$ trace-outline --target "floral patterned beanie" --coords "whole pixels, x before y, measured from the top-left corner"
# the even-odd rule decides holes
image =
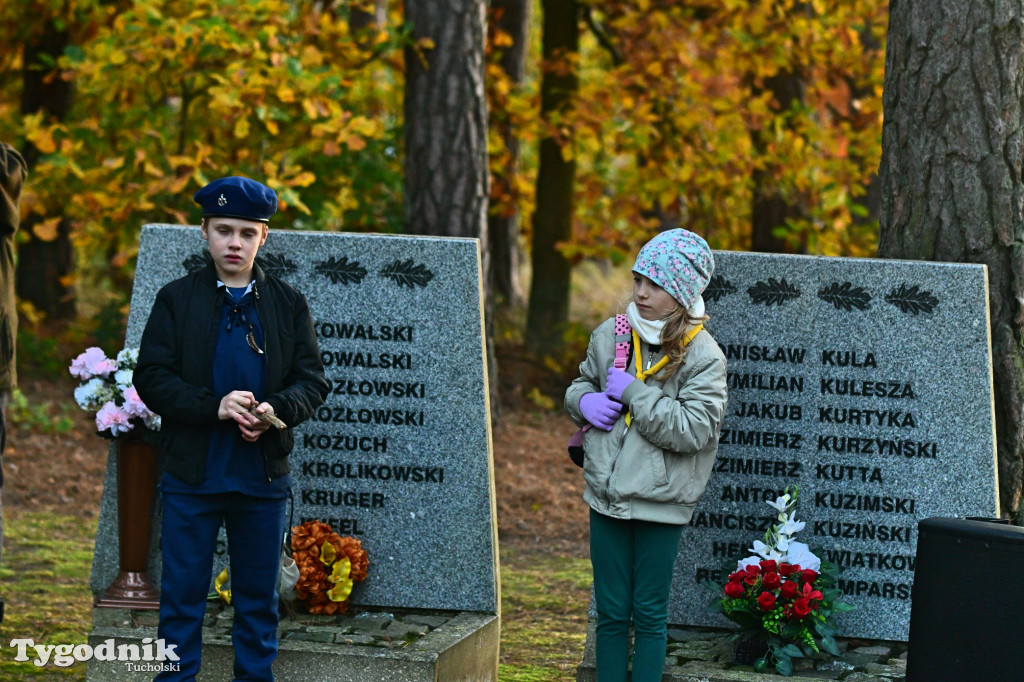
[[[698,299],[710,280],[714,270],[714,260],[709,246],[704,239],[692,232],[677,228],[660,233],[648,242],[640,251],[632,270],[647,277],[666,291],[685,308],[689,309]]]

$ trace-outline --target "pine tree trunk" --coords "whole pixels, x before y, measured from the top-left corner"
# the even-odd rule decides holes
[[[556,243],[570,239],[574,208],[573,195],[575,176],[575,161],[563,159],[561,142],[550,136],[541,140],[535,211],[533,216],[532,273],[526,334],[527,348],[536,355],[550,354],[563,345],[563,334],[568,318],[571,268],[569,261],[556,249]],[[544,0],[543,5],[543,56],[545,67],[541,87],[541,118],[546,120],[555,112],[559,112],[571,105],[572,98],[578,87],[578,76],[574,67],[552,69],[551,64],[578,53],[577,3],[565,0]]]
[[[490,265],[487,226],[489,172],[487,152],[487,106],[484,85],[484,52],[486,4],[483,0],[406,0],[405,19],[412,27],[414,44],[405,53],[406,81],[404,106],[405,122],[405,231],[409,234],[480,238],[485,308],[484,334],[487,351],[492,420],[500,417],[498,394],[498,365],[493,343],[493,302],[489,287]],[[433,42],[433,48],[417,49],[416,42],[426,38]]]
[[[497,213],[491,212],[488,219],[491,254],[492,284],[494,293],[508,304],[514,304],[522,298],[522,290],[518,275],[520,259],[519,238],[520,217],[518,211],[510,210]],[[497,17],[496,26],[512,37],[513,44],[503,48],[499,64],[514,86],[522,85],[525,74],[525,63],[530,21],[530,0],[491,0],[491,12]],[[518,135],[503,112],[492,112],[492,123],[498,130],[508,151],[509,164],[504,176],[509,179],[515,178],[519,171],[520,149]],[[511,187],[492,188],[507,196],[511,192]]]
[[[481,0],[408,0],[405,4],[406,19],[412,27],[414,41],[429,37],[435,46],[418,52],[414,46],[406,49],[405,130],[405,227],[408,234],[476,237],[481,238],[485,263],[487,259],[486,217],[488,201],[487,134],[487,111],[483,79],[485,3]]]
[[[775,174],[770,170],[756,170],[753,175],[754,195],[752,205],[751,251],[782,253],[794,251],[785,238],[775,235],[776,228],[784,228],[788,220],[803,217],[803,212],[799,206],[787,202],[777,191],[774,184]],[[755,88],[755,93],[759,95],[764,91],[771,91],[778,111],[785,111],[803,100],[805,87],[801,76],[788,70],[765,80],[763,89]],[[764,153],[765,145],[762,132],[755,132],[753,139],[754,146],[759,154]]]
[[[41,240],[32,230],[39,217],[31,214],[20,228],[26,240],[18,245],[18,264],[16,270],[16,289],[20,299],[28,302],[51,319],[67,320],[73,318],[76,312],[73,288],[68,283],[74,267],[74,254],[71,242],[71,229],[67,220],[60,221],[55,239],[48,241]],[[48,117],[60,121],[65,117],[72,101],[72,86],[47,66],[61,56],[68,43],[68,30],[58,30],[49,21],[43,33],[23,46],[23,84],[21,110],[22,114],[46,113]],[[30,169],[34,167],[39,157],[39,152],[29,143],[22,153]]]
[[[880,172],[882,201],[879,246],[880,257],[986,264],[988,270],[1001,511],[1020,524],[1024,443],[1024,335],[1024,249],[1020,248],[1024,218],[1024,184],[1022,180],[1024,136],[1024,1],[1008,0],[981,3],[956,0],[895,0],[891,1],[883,103],[884,110],[883,149]]]

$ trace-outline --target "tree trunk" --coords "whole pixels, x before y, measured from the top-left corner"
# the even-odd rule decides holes
[[[487,109],[484,85],[484,64],[486,3],[482,0],[406,0],[405,5],[406,22],[411,25],[413,44],[405,51],[405,230],[407,234],[470,237],[480,239],[485,307],[485,329],[492,418],[499,418],[497,361],[493,343],[492,297],[488,286],[490,269],[487,223],[489,180],[487,149]],[[433,47],[418,47],[425,38],[433,41]]]
[[[752,208],[751,250],[757,252],[769,252],[782,253],[795,251],[785,238],[775,234],[776,228],[783,228],[788,220],[803,217],[803,212],[798,205],[788,203],[776,190],[772,181],[776,174],[769,169],[755,171],[753,176],[754,194]],[[791,71],[786,71],[765,79],[764,89],[771,92],[779,111],[787,111],[794,103],[803,101],[805,87],[801,76]],[[758,153],[763,153],[765,146],[761,132],[755,132],[753,136],[753,144]],[[755,94],[760,94],[755,87]]]
[[[852,199],[863,208],[863,215],[854,215],[854,223],[862,226],[875,224],[879,221],[881,206],[881,186],[879,176],[876,169],[865,188],[865,194]],[[858,39],[864,52],[876,52],[882,47],[871,31],[870,25],[866,23],[858,32]],[[871,85],[859,85],[851,77],[848,81],[852,100],[860,100],[873,96]],[[850,122],[855,128],[871,124],[866,120],[859,123],[855,120]],[[853,160],[859,166],[866,165],[861,157],[857,156]]]
[[[405,228],[409,234],[476,237],[481,239],[485,264],[489,260],[486,235],[488,196],[487,138],[487,112],[483,78],[485,3],[481,0],[407,0],[405,6],[406,18],[412,27],[414,41],[429,38],[435,47],[419,51],[413,46],[406,49],[405,126]]]
[[[879,245],[880,257],[986,264],[988,270],[1001,510],[1020,524],[1024,441],[1024,351],[1022,337],[1024,289],[1024,251],[1020,248],[1024,215],[1024,184],[1022,178],[1024,143],[1024,4],[1021,0],[965,3],[958,0],[891,1],[883,102],[884,112],[883,147],[880,171],[882,202]]]
[[[508,304],[514,304],[520,300],[523,294],[518,275],[520,253],[518,240],[520,217],[514,207],[498,213],[492,212],[488,216],[491,257],[493,292]],[[525,75],[525,61],[529,35],[530,15],[530,0],[491,0],[491,11],[497,18],[495,23],[498,28],[512,37],[513,44],[502,49],[499,64],[514,86],[521,85]],[[492,112],[492,124],[498,131],[508,152],[508,165],[504,177],[507,181],[515,178],[519,171],[520,161],[520,146],[517,132],[511,124],[505,112]],[[498,195],[509,196],[512,190],[507,186],[492,188]]]
[[[568,318],[571,268],[569,261],[556,249],[556,244],[570,239],[574,208],[573,197],[576,162],[563,158],[562,145],[572,142],[565,139],[559,140],[549,134],[541,140],[538,176],[536,184],[536,208],[533,216],[532,273],[526,334],[527,349],[536,354],[551,354],[563,345],[563,334]],[[564,0],[543,0],[543,47],[544,71],[541,86],[541,118],[546,121],[554,114],[567,110],[578,87],[578,75],[575,67],[578,47],[577,2]]]
[[[386,0],[368,0],[364,2],[351,4],[349,8],[349,30],[354,35],[358,35],[370,28],[378,28],[386,24],[387,18],[387,11]],[[361,43],[365,42],[364,36],[360,36]],[[360,44],[365,49],[366,45]]]
[[[16,271],[16,289],[20,299],[28,302],[52,319],[70,320],[75,314],[74,292],[69,283],[74,266],[74,254],[70,237],[70,224],[64,218],[59,222],[56,238],[47,242],[39,238],[33,229],[38,220],[38,215],[31,214],[21,227],[24,240],[18,247],[18,263]],[[47,22],[45,32],[23,45],[23,84],[21,108],[22,114],[32,114],[43,111],[52,119],[63,120],[71,105],[72,91],[70,82],[64,80],[46,63],[52,63],[62,55],[68,43],[68,30],[57,30],[52,22]],[[30,169],[34,168],[39,156],[38,150],[28,142],[22,153]]]

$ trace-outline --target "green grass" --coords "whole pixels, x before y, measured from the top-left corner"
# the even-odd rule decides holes
[[[587,612],[592,579],[589,560],[569,557],[543,557],[519,555],[507,550],[502,552],[501,577],[502,619],[500,680],[513,682],[543,682],[575,679],[575,670],[582,657],[587,625]]]
[[[0,574],[0,592],[6,600],[6,618],[0,626],[0,680],[85,680],[84,662],[62,669],[51,664],[41,668],[30,662],[14,662],[15,650],[8,645],[13,638],[32,638],[36,644],[85,644],[91,625],[91,593],[88,586],[96,524],[96,520],[41,513],[26,513],[4,518],[4,548]],[[575,669],[582,657],[591,580],[590,563],[585,559],[520,555],[509,549],[502,552],[501,575],[502,611],[500,681],[505,682],[548,682],[575,679]]]
[[[85,680],[85,663],[62,668],[51,665],[37,667],[31,661],[19,662],[14,660],[16,650],[9,646],[11,639],[30,638],[37,644],[81,644],[86,642],[91,622],[91,593],[88,587],[96,525],[96,520],[41,513],[28,513],[4,518],[4,544],[0,576],[0,589],[6,603],[5,620],[0,626],[0,680]]]

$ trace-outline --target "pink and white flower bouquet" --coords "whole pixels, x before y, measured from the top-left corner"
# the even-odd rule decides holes
[[[107,358],[99,347],[90,347],[72,361],[68,371],[82,382],[74,391],[75,401],[85,411],[95,411],[95,422],[99,435],[109,438],[118,438],[126,434],[141,435],[135,428],[139,427],[153,431],[160,431],[160,417],[149,410],[139,396],[132,382],[133,374],[138,358],[138,348],[126,348],[119,352],[115,359]]]

